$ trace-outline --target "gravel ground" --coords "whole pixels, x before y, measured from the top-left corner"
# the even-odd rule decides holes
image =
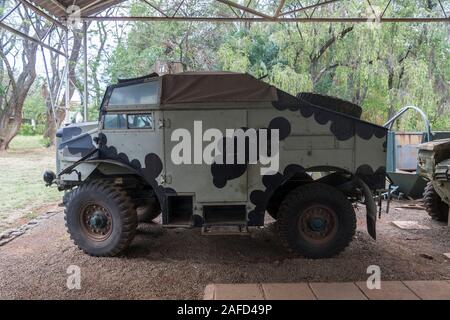
[[[299,282],[362,281],[367,279],[366,269],[370,265],[381,266],[383,280],[432,280],[450,279],[450,261],[442,254],[450,251],[450,228],[430,220],[424,210],[401,208],[411,202],[395,202],[389,215],[384,215],[378,226],[378,241],[373,241],[364,230],[363,210],[359,211],[358,231],[354,241],[344,253],[334,259],[320,260],[311,260],[290,256],[284,252],[275,234],[273,221],[268,221],[266,228],[254,230],[251,237],[237,236],[223,236],[205,237],[196,229],[164,229],[158,224],[140,225],[137,236],[129,249],[123,256],[115,258],[92,258],[77,250],[65,232],[62,212],[43,221],[23,235],[0,248],[0,298],[7,299],[201,299],[206,285],[212,283]],[[67,268],[73,264],[81,268],[81,290],[67,290]],[[401,230],[391,224],[391,220],[415,220],[432,229],[408,231]]]

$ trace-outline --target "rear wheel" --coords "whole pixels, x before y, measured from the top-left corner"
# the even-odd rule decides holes
[[[296,188],[290,192],[284,200],[279,209],[278,214],[279,231],[281,239],[285,247],[290,251],[301,255],[305,257],[315,259],[332,257],[342,252],[351,242],[355,233],[356,227],[356,217],[351,203],[343,193],[334,187],[325,184],[313,183]]]
[[[432,219],[442,222],[448,222],[449,208],[447,204],[441,200],[440,196],[438,195],[433,186],[432,182],[428,182],[424,192],[423,199],[424,205],[428,214],[429,214]]]
[[[71,238],[78,247],[86,253],[93,256],[114,256],[122,252],[131,242],[135,235],[137,224],[137,215],[130,199],[125,192],[115,185],[101,181],[94,181],[83,185],[74,190],[70,196],[70,200],[66,206],[65,213],[66,226]]]

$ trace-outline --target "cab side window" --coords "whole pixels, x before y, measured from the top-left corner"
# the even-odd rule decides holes
[[[104,118],[104,129],[127,129],[127,122],[126,115],[124,114],[106,114]]]
[[[107,130],[115,130],[138,129],[154,129],[154,124],[153,113],[147,114],[106,114],[104,117],[104,121],[103,128]]]
[[[128,128],[131,129],[153,129],[154,127],[153,118],[152,114],[131,114],[133,115],[128,115]]]

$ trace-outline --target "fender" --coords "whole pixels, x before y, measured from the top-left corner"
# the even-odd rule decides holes
[[[305,170],[300,166],[293,166],[289,168],[287,167],[283,175],[280,174],[280,179],[275,179],[276,183],[268,183],[269,181],[264,182],[271,187],[267,188],[264,193],[261,191],[257,190],[258,194],[253,194],[253,199],[258,198],[269,199],[274,194],[275,190],[297,173],[306,172],[316,170],[335,170],[335,171],[349,174],[353,177],[349,182],[356,186],[360,187],[363,192],[367,215],[366,214],[367,226],[367,230],[370,236],[376,241],[377,206],[374,200],[372,192],[368,185],[360,178],[357,175],[353,174],[347,170],[341,168],[326,166],[322,166],[312,167]],[[267,210],[267,201],[260,204],[261,208],[258,208],[258,203],[256,203],[252,200],[256,205],[255,210],[250,213],[250,218],[254,218],[261,209]],[[259,194],[262,197],[257,197]]]
[[[377,207],[375,202],[373,198],[373,195],[370,189],[366,183],[361,179],[357,177],[355,177],[356,179],[356,183],[360,186],[362,190],[364,195],[367,214],[366,218],[367,220],[367,229],[370,236],[375,240],[376,240],[376,233],[377,211]]]
[[[128,170],[134,174],[141,176],[141,175],[138,170],[137,170],[129,165],[125,164],[122,162],[114,160],[108,159],[94,159],[90,160],[83,161],[85,162],[83,163],[89,163],[101,165],[99,164],[109,164],[118,166],[124,168]]]
[[[59,178],[64,175],[69,174],[70,174],[81,164],[86,162],[86,160],[93,156],[93,155],[99,151],[97,148],[96,148],[87,153],[87,154],[77,161],[63,170],[58,174],[58,178]]]
[[[140,173],[134,168],[130,166],[119,161],[107,159],[97,159],[99,158],[90,159],[93,155],[99,151],[98,149],[94,149],[85,156],[73,164],[66,168],[58,174],[58,178],[59,178],[64,175],[73,173],[77,167],[82,164],[96,164],[97,166],[103,163],[115,165],[126,169],[135,174],[140,176]]]

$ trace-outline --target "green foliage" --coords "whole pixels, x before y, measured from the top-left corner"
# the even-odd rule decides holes
[[[43,96],[41,90],[42,84],[44,80],[39,77],[34,83],[30,91],[25,100],[23,110],[23,118],[29,120],[34,119],[37,124],[44,124],[46,117],[46,104]]]
[[[41,146],[46,147],[44,148],[49,148],[51,145],[51,139],[49,138],[40,138],[39,142]]]
[[[23,123],[19,132],[20,135],[26,136],[30,136],[43,135],[45,130],[45,125],[41,124],[34,126],[28,123]]]
[[[4,97],[6,93],[6,89],[1,83],[0,85],[0,97]]]
[[[228,37],[226,42],[221,45],[218,56],[221,67],[226,70],[248,72],[258,77],[268,72],[270,83],[294,95],[299,92],[310,91],[340,97],[361,105],[364,110],[363,118],[374,123],[382,124],[400,108],[407,105],[420,106],[429,116],[434,130],[450,129],[450,90],[448,84],[450,80],[450,59],[448,53],[450,49],[445,33],[447,27],[440,25],[413,24],[388,24],[372,28],[367,24],[354,25],[348,33],[343,32],[352,26],[339,24],[277,25],[263,25],[254,24],[245,32],[237,32]],[[402,120],[398,128],[406,130],[422,130],[421,119],[414,114]]]
[[[310,91],[339,97],[361,105],[364,110],[363,119],[379,124],[383,123],[398,110],[407,105],[419,106],[428,114],[434,130],[450,130],[450,45],[448,41],[448,26],[444,24],[325,24],[282,24],[262,23],[222,24],[194,23],[136,23],[128,33],[126,39],[118,43],[109,61],[107,76],[113,83],[117,78],[139,76],[150,73],[156,60],[181,61],[187,70],[220,70],[249,73],[295,95],[300,92]],[[421,120],[413,114],[399,122],[399,128],[406,130],[422,130]],[[133,8],[135,13],[142,13],[148,8],[138,3]],[[354,11],[361,10],[361,4],[355,4]],[[410,6],[404,10],[414,11],[412,1]]]
[[[43,135],[45,131],[46,113],[46,106],[45,101],[40,91],[42,83],[42,79],[37,79],[33,85],[31,90],[24,103],[23,111],[23,118],[25,121],[21,126],[19,131],[19,135],[26,136],[32,136]],[[35,123],[35,127],[30,123],[33,119]]]
[[[137,22],[131,28],[125,41],[119,41],[111,57],[108,62],[107,71],[110,80],[114,83],[117,79],[141,76],[153,72],[153,66],[157,60],[166,61],[180,62],[184,65],[186,70],[212,70],[219,69],[217,58],[219,47],[225,40],[232,28],[231,24],[224,24],[181,22],[155,22],[151,23]],[[149,14],[149,6],[137,1],[132,7],[131,14],[140,15]]]

